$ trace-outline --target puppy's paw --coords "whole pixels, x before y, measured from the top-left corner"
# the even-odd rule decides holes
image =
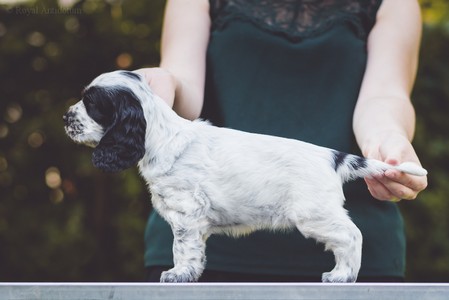
[[[194,276],[193,272],[189,272],[189,270],[187,269],[181,270],[177,270],[174,268],[172,269],[161,273],[160,282],[165,283],[177,283],[192,282],[196,282],[197,278]]]
[[[330,272],[327,272],[322,274],[322,282],[327,283],[352,283],[356,281],[357,277],[358,276],[354,275],[349,272],[339,272],[334,271]]]

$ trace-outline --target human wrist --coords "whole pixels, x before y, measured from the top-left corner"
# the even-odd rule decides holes
[[[394,129],[384,129],[382,130],[378,130],[372,131],[361,138],[360,137],[357,139],[359,147],[365,157],[374,158],[380,159],[380,157],[376,157],[379,150],[383,145],[392,143],[394,141],[401,144],[406,143],[410,143],[410,139],[408,135],[404,130]]]

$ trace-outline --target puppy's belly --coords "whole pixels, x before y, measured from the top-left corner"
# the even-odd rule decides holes
[[[282,206],[276,207],[273,205],[263,205],[259,206],[255,205],[242,205],[231,207],[226,209],[222,207],[218,208],[214,206],[213,201],[207,217],[213,233],[222,234],[227,234],[233,236],[247,235],[254,231],[263,229],[276,230],[285,230],[293,227],[294,225],[290,220],[286,213],[282,211]]]
[[[273,224],[263,224],[262,223],[252,226],[244,224],[225,225],[221,226],[213,226],[209,229],[211,234],[221,234],[228,235],[234,237],[239,237],[251,234],[255,231],[264,229],[269,230],[277,231],[278,230],[283,230],[281,231],[289,230],[293,228],[292,226],[273,226]]]

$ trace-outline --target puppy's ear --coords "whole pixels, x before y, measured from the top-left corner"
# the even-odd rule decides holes
[[[111,104],[112,122],[105,130],[105,134],[93,152],[92,159],[94,166],[106,172],[117,172],[134,166],[145,155],[145,143],[146,123],[140,102],[130,90],[122,89],[104,92],[101,97],[108,97],[107,102]]]

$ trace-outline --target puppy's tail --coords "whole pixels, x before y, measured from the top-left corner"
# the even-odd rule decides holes
[[[394,166],[375,159],[369,159],[337,151],[332,151],[332,157],[335,171],[339,174],[343,182],[353,180],[357,178],[383,174],[387,170],[394,169],[409,174],[417,176],[423,176],[427,175],[427,171],[423,168],[416,164],[411,162],[405,162],[399,165]]]

